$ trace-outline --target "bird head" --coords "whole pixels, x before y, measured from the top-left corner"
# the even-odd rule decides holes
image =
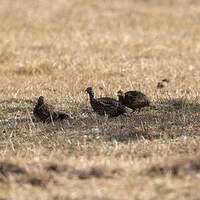
[[[120,89],[117,93],[117,96],[120,97],[124,97],[125,96],[123,91],[121,90]]]
[[[41,95],[38,99],[38,104],[40,105],[44,104],[44,97],[42,96]]]
[[[93,93],[93,91],[92,87],[88,87],[85,91],[90,94],[91,93]]]
[[[94,93],[92,87],[88,87],[85,91],[88,93],[91,99],[94,98]]]

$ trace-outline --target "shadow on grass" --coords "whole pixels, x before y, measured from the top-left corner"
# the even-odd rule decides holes
[[[83,135],[99,135],[103,140],[108,141],[116,140],[117,141],[126,143],[130,141],[142,140],[169,139],[174,139],[179,137],[192,136],[200,136],[199,130],[200,128],[200,104],[196,103],[191,103],[187,100],[182,98],[183,99],[174,99],[162,101],[159,102],[161,109],[160,111],[148,110],[141,111],[140,113],[134,113],[129,116],[120,116],[116,118],[109,118],[100,116],[93,113],[91,108],[86,107],[86,109],[78,112],[74,114],[73,119],[64,121],[62,123],[58,123],[45,125],[41,123],[37,125],[42,128],[46,127],[46,131],[55,133],[61,130],[78,133],[75,137],[78,141]],[[0,102],[6,104],[6,105],[7,113],[0,118],[0,125],[2,126],[17,127],[23,124],[28,125],[36,121],[32,114],[33,105],[38,100],[16,99],[10,99]],[[14,110],[9,110],[7,106],[13,106],[9,104],[14,102],[20,104],[13,108],[17,108],[22,113],[14,115]],[[91,132],[93,128],[99,128],[100,133]],[[25,104],[29,104],[31,110],[29,111]],[[10,111],[11,115],[7,115]]]
[[[142,176],[143,175],[156,176],[163,176],[167,174],[169,174],[173,176],[179,176],[192,175],[194,178],[195,174],[197,177],[200,171],[200,158],[199,156],[195,157],[194,156],[192,157],[184,158],[180,158],[172,161],[158,164],[152,166],[146,169],[141,171]]]
[[[146,131],[131,131],[129,132],[124,132],[118,133],[114,135],[114,134],[109,136],[105,136],[108,141],[111,141],[116,140],[118,142],[128,143],[128,142],[140,140],[149,140],[151,141],[157,139],[174,139],[182,137],[200,137],[200,133],[193,133],[191,136],[191,133],[182,132],[175,134],[170,133],[166,134],[158,133],[157,134]]]
[[[111,141],[115,140],[119,142],[127,142],[139,140],[144,139],[144,140],[148,139],[146,140],[160,139],[162,136],[159,134],[153,135],[150,133],[146,131],[132,131],[128,132],[121,132],[114,135],[114,134],[109,137],[106,138],[110,141]]]
[[[192,112],[196,112],[200,111],[200,104],[196,101],[190,102],[188,99],[184,98],[171,98],[173,99],[168,99],[160,100],[156,102],[155,103],[155,104],[158,109],[158,110],[169,111],[167,112],[177,111]]]
[[[178,98],[174,99],[162,99],[158,101],[153,103],[155,106],[155,110],[167,112],[177,111],[190,112],[196,112],[200,111],[200,104],[196,101],[190,102],[188,99],[184,98]],[[6,112],[11,113],[20,112],[24,112],[27,110],[31,110],[37,102],[37,98],[33,99],[23,99],[11,98],[9,99],[8,99],[0,101],[0,103],[5,113]],[[75,108],[71,108],[73,111],[73,113],[79,113],[80,111],[79,109],[81,109],[81,112],[86,114],[91,113],[92,110],[88,106],[84,105],[75,105]],[[149,109],[152,110],[154,110],[154,108]],[[148,111],[148,108],[144,108],[147,109]]]
[[[4,161],[0,162],[0,174],[6,176],[10,173],[19,174],[25,174],[27,173],[25,169],[20,167],[17,165],[11,163],[3,162]]]

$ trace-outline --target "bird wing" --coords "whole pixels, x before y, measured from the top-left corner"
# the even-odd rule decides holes
[[[134,101],[141,102],[147,102],[148,100],[146,96],[147,95],[145,95],[142,93],[138,91],[128,91],[130,92],[126,92],[125,97],[128,102],[131,103]]]
[[[98,102],[102,105],[106,107],[108,106],[109,107],[116,107],[120,105],[120,104],[121,103],[116,100],[112,98],[106,97],[102,98],[95,99],[98,101],[96,102]]]
[[[103,98],[101,98],[97,99],[97,102],[99,102],[99,108],[106,111],[106,112],[111,114],[112,112],[112,114],[120,112],[120,113],[124,113],[125,111],[125,106],[123,105],[118,101],[114,99],[107,97]]]
[[[45,116],[48,117],[51,115],[52,115],[53,111],[53,106],[46,104],[41,105],[39,108],[39,112],[42,113],[40,114]]]

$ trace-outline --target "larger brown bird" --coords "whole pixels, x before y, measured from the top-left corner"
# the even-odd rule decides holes
[[[139,91],[129,91],[124,93],[123,91],[119,90],[117,93],[118,98],[121,103],[127,107],[131,108],[133,111],[133,112],[137,109],[139,109],[139,112],[141,108],[148,106],[150,106],[150,101],[146,95]]]
[[[56,111],[55,112],[53,106],[49,105],[45,103],[44,102],[44,97],[42,96],[41,95],[38,99],[37,103],[34,108],[33,113],[37,120],[42,121],[44,124],[45,122],[49,123],[53,121],[61,120],[69,118],[69,116],[68,114]]]
[[[89,94],[90,99],[90,103],[94,111],[100,115],[108,115],[110,117],[116,117],[125,113],[126,113],[126,111],[125,106],[120,103],[120,102],[115,99],[108,97],[104,97],[95,99],[94,97],[94,93],[92,87],[88,87],[85,91]]]

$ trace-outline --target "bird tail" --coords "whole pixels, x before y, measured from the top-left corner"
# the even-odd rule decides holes
[[[56,113],[58,114],[58,118],[59,120],[63,120],[69,118],[69,115],[68,114],[59,112],[60,113]]]
[[[53,121],[62,120],[69,118],[71,117],[68,115],[68,114],[60,112],[54,112],[52,115],[52,119]]]

